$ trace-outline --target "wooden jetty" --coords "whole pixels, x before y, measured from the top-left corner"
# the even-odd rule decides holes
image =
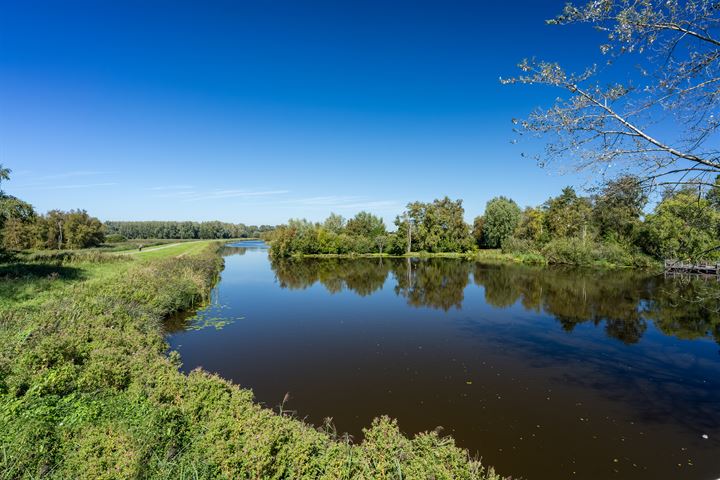
[[[682,261],[674,259],[666,259],[664,262],[665,271],[668,273],[685,273],[705,275],[716,275],[720,276],[720,262],[716,262],[712,263],[708,262],[701,262],[695,263]]]

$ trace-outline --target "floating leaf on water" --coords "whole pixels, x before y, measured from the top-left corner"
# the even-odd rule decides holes
[[[244,317],[230,317],[210,316],[199,312],[197,315],[189,320],[186,330],[196,331],[211,327],[219,330],[235,321],[244,319]]]

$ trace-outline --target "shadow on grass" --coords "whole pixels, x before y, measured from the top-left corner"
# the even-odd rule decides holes
[[[14,263],[0,266],[0,279],[13,281],[14,280],[82,280],[84,277],[82,269],[73,267],[42,264]]]
[[[82,269],[74,267],[40,264],[15,263],[11,264],[0,265],[0,307],[12,306],[20,302],[31,300],[41,293],[53,289],[60,285],[83,280],[86,276]]]

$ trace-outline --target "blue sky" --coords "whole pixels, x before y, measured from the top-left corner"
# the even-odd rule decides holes
[[[565,0],[500,2],[456,1],[329,1],[151,2],[129,1],[48,2],[0,0],[0,162],[13,170],[12,181],[3,186],[7,192],[31,202],[38,210],[83,208],[104,220],[192,219],[275,224],[297,216],[319,221],[333,211],[348,217],[365,208],[390,220],[409,202],[445,196],[464,199],[468,220],[481,213],[488,198],[507,194],[523,206],[538,204],[567,184],[583,185],[588,178],[536,167],[533,159],[519,155],[540,147],[532,144],[513,145],[512,119],[550,102],[559,93],[543,88],[500,85],[498,78],[515,74],[518,60],[535,56],[577,67],[599,60],[600,34],[587,27],[553,27],[543,22],[561,10]]]

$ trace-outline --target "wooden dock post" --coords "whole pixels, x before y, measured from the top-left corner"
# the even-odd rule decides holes
[[[664,259],[664,268],[666,273],[685,273],[705,275],[716,275],[720,278],[720,262],[711,263],[706,261],[698,261],[697,263],[680,261],[676,259]]]

